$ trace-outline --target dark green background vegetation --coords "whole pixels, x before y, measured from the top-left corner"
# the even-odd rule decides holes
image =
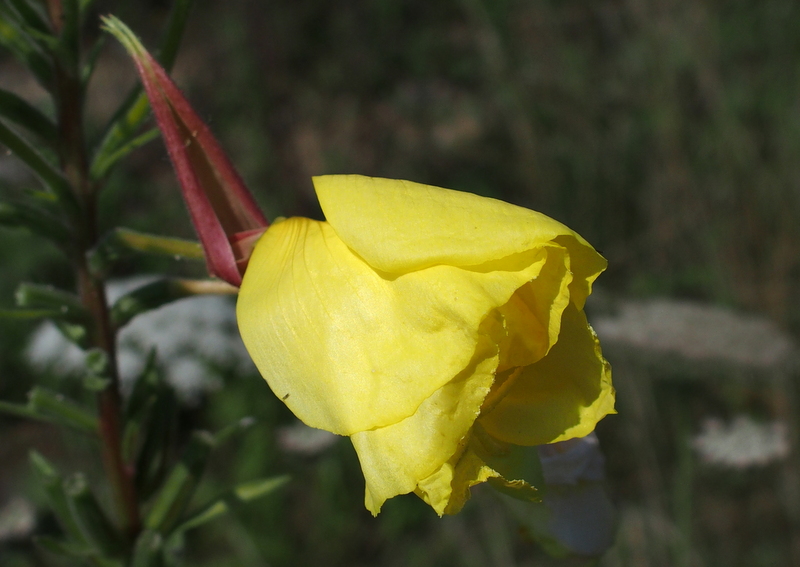
[[[493,196],[545,212],[580,232],[609,259],[599,286],[617,296],[665,296],[695,299],[766,315],[791,332],[800,332],[800,5],[795,0],[443,0],[344,0],[330,3],[317,0],[198,0],[173,74],[202,117],[208,121],[269,216],[320,216],[309,177],[329,173],[353,173],[406,179]],[[292,419],[257,376],[233,377],[226,386],[180,416],[184,425],[216,429],[247,414],[260,419],[257,428],[216,460],[203,489],[209,495],[227,482],[289,471],[295,478],[286,490],[197,532],[189,564],[198,566],[323,565],[527,565],[550,564],[483,492],[461,517],[439,520],[414,496],[393,500],[375,522],[362,507],[363,483],[353,451],[346,441],[318,457],[283,456],[275,447],[274,427]],[[690,516],[691,539],[672,561],[644,543],[642,556],[608,558],[606,565],[790,565],[793,513],[774,508],[780,493],[758,499],[780,473],[770,469],[732,475],[699,473],[687,481],[672,476],[686,432],[675,407],[696,411],[720,397],[706,384],[670,388],[662,397],[663,439],[647,440],[666,479],[719,490],[718,513]],[[103,223],[191,238],[192,232],[161,142],[155,142],[135,153],[113,177],[103,200]],[[14,288],[21,280],[71,286],[71,270],[48,244],[25,233],[1,229],[0,305],[12,305]],[[28,446],[59,453],[49,428],[0,417],[0,491],[23,489]],[[119,46],[110,41],[88,96],[89,132],[95,132],[134,82],[133,67]],[[664,509],[675,510],[674,492],[646,495],[632,488],[625,447],[616,444],[626,423],[625,407],[599,429],[609,459],[612,495],[617,501],[651,506],[650,498],[665,500]],[[36,379],[19,355],[34,325],[5,322],[0,330],[0,398],[20,401]],[[99,3],[122,19],[153,46],[170,4],[165,0]],[[0,84],[34,101],[42,97],[16,62],[0,55]],[[12,567],[50,564],[26,542],[0,544],[0,564]],[[200,268],[154,265],[123,265],[118,276],[162,269],[201,274]],[[5,179],[17,174],[10,155],[0,158]],[[66,463],[80,461],[81,451],[61,455]]]

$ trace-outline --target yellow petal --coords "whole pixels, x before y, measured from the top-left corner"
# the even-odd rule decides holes
[[[451,515],[459,512],[470,498],[470,488],[475,485],[496,479],[500,480],[500,474],[489,466],[468,446],[463,452],[444,464],[434,473],[420,482],[415,492],[441,516],[445,514]]]
[[[345,435],[394,424],[414,414],[421,403],[465,369],[477,350],[480,324],[492,310],[506,303],[515,291],[538,275],[549,256],[542,248],[526,251],[505,262],[501,270],[467,270],[441,264],[399,276],[377,272],[346,246],[328,224],[295,217],[271,226],[256,245],[241,286],[236,315],[244,343],[260,371],[274,391],[300,419],[311,426]]]
[[[571,299],[568,287],[572,280],[572,275],[568,268],[570,263],[565,249],[559,246],[549,246],[544,249],[547,256],[547,261],[535,279],[519,288],[507,303],[497,309],[507,329],[507,335],[501,342],[501,357],[498,372],[508,368],[528,366],[541,359],[557,341],[561,325],[561,314]]]
[[[316,176],[313,180],[318,198],[327,220],[346,244],[376,269],[393,273],[404,273],[435,265],[474,266],[501,259],[533,249],[555,239],[569,250],[574,278],[571,288],[572,299],[580,309],[591,290],[591,284],[600,272],[605,269],[606,263],[583,238],[562,224],[540,213],[497,200],[466,193],[405,181],[374,178],[355,175]]]
[[[491,436],[505,442],[520,445],[538,445],[588,435],[602,417],[613,412],[614,394],[610,377],[610,367],[602,356],[596,335],[587,322],[584,313],[571,304],[563,311],[560,335],[556,343],[542,360],[523,369],[502,400],[479,418],[479,422]]]
[[[398,423],[389,426],[353,434],[351,438],[359,458],[366,482],[365,506],[376,516],[386,499],[413,491],[421,479],[428,477],[436,471],[457,452],[459,444],[466,435],[480,412],[480,407],[492,384],[498,359],[496,339],[482,335],[476,352],[466,369],[453,380],[424,401],[413,415]]]
[[[487,480],[494,488],[521,500],[538,501],[542,498],[536,486],[540,487],[545,484],[536,447],[523,447],[500,442],[488,435],[478,423],[472,430],[462,449],[430,476],[420,481],[415,492],[424,500],[440,515],[458,513],[470,497],[470,488]]]

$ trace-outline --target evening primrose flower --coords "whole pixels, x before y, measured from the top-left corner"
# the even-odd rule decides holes
[[[533,496],[532,488],[521,469],[523,448],[587,435],[613,407],[610,371],[582,309],[592,283],[606,263],[579,235],[546,216],[496,200],[409,182],[344,175],[314,177],[314,185],[327,222],[295,217],[273,224],[256,244],[240,289],[236,315],[245,345],[273,391],[306,424],[351,437],[366,478],[366,507],[376,515],[387,498],[414,491],[440,514],[457,512],[467,499],[469,486],[492,479],[495,484]]]
[[[610,369],[582,309],[593,283],[607,263],[586,241],[565,226],[541,214],[496,200],[411,182],[345,175],[315,177],[313,181],[326,221],[290,217],[268,226],[219,146],[168,77],[120,21],[105,21],[134,57],[179,178],[213,274],[240,288],[236,314],[244,344],[274,393],[307,425],[352,438],[366,481],[365,506],[376,515],[387,499],[414,491],[440,515],[458,512],[469,497],[470,487],[483,481],[520,498],[538,499],[535,486],[542,478],[535,446],[585,436],[614,408]]]

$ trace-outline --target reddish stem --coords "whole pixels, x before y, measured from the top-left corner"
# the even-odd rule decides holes
[[[77,69],[69,69],[59,62],[56,66],[56,76],[61,166],[82,206],[81,218],[75,220],[74,228],[78,246],[75,261],[80,298],[92,317],[91,344],[105,352],[108,358],[110,384],[97,397],[102,458],[107,477],[113,492],[123,530],[132,540],[141,529],[138,501],[131,471],[125,464],[122,453],[120,417],[122,413],[122,408],[116,359],[115,331],[111,323],[107,302],[104,283],[91,274],[87,261],[87,253],[97,244],[96,199],[96,186],[90,181],[83,131],[82,106],[82,91]],[[60,5],[56,2],[49,5]]]

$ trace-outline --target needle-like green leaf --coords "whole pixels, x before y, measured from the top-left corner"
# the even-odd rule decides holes
[[[180,461],[173,469],[156,498],[150,511],[145,520],[145,526],[149,529],[157,531],[163,534],[168,534],[177,523],[193,496],[205,467],[214,442],[213,436],[206,432],[194,431]]]
[[[97,274],[104,274],[109,273],[115,264],[119,261],[142,255],[156,255],[167,256],[177,260],[185,259],[204,260],[204,254],[199,243],[188,240],[148,234],[124,228],[116,228],[105,235],[96,247],[90,252],[89,263],[93,272]]]
[[[51,418],[58,423],[86,433],[96,433],[98,429],[98,420],[96,416],[77,403],[60,394],[41,387],[35,387],[29,394],[29,402],[28,407],[35,413]]]
[[[0,143],[4,144],[12,154],[14,154],[20,159],[38,176],[45,186],[52,191],[70,215],[74,217],[80,214],[76,198],[66,178],[29,143],[0,120]]]
[[[88,543],[84,537],[83,533],[69,506],[69,502],[64,489],[62,479],[54,465],[38,452],[31,450],[30,457],[31,465],[47,497],[49,503],[59,523],[67,535],[80,546],[88,546]]]
[[[285,485],[291,479],[288,475],[266,478],[241,484],[237,486],[221,497],[212,502],[182,523],[175,531],[182,532],[198,527],[227,513],[238,506],[268,495]]]
[[[0,89],[0,116],[25,128],[53,147],[56,143],[57,137],[57,131],[54,123],[36,108],[16,94],[6,90]]]
[[[42,13],[40,4],[36,4],[28,0],[7,0],[16,12],[23,23],[31,29],[43,34],[50,34],[50,30],[47,24],[45,15]]]
[[[122,538],[100,506],[90,488],[87,479],[81,474],[75,474],[64,481],[64,489],[70,508],[77,522],[86,541],[90,543],[104,555],[113,557],[119,555],[123,548]]]
[[[53,67],[48,59],[32,36],[24,31],[17,15],[11,11],[7,5],[0,3],[0,44],[6,47],[36,78],[39,83],[47,90],[51,90],[53,85]]]
[[[18,227],[25,228],[34,233],[49,239],[62,249],[67,250],[71,239],[69,231],[59,219],[54,217],[47,212],[26,203],[0,203],[0,225],[11,227]]]

